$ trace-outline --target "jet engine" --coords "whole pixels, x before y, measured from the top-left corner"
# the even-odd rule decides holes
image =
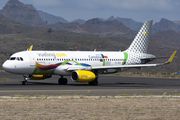
[[[77,71],[73,71],[71,75],[71,79],[76,82],[90,82],[95,80],[96,76],[93,72],[84,70],[75,70]]]
[[[27,80],[43,80],[49,78],[53,77],[51,76],[53,75],[24,75],[24,78]]]

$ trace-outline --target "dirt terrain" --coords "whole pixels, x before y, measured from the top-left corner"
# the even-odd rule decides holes
[[[23,120],[27,119],[29,120],[33,119],[40,120],[40,119],[47,120],[52,120],[56,119],[63,120],[116,120],[143,120],[149,119],[154,120],[176,120],[180,118],[180,98],[176,97],[176,98],[169,97],[171,98],[164,97],[158,98],[154,97],[140,98],[133,98],[128,96],[119,99],[115,98],[78,98],[68,98],[56,99],[52,98],[52,99],[43,98],[29,99],[28,97],[24,99],[0,99],[0,120],[11,120],[9,119],[17,120]]]

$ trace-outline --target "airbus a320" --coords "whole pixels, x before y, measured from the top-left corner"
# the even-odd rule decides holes
[[[63,76],[71,76],[72,81],[77,82],[86,82],[90,85],[98,85],[98,74],[105,73],[114,73],[123,71],[132,68],[139,68],[143,67],[163,65],[171,63],[176,53],[176,51],[172,54],[168,61],[164,63],[150,64],[146,64],[149,62],[157,58],[157,57],[151,54],[147,54],[147,51],[150,34],[151,32],[152,20],[147,20],[141,28],[137,35],[127,50],[123,51],[114,52],[100,51],[32,51],[32,45],[28,51],[18,52],[14,54],[7,60],[3,63],[2,67],[5,71],[16,74],[21,74],[24,76],[24,80],[21,85],[27,85],[29,80],[40,80],[44,79],[49,78],[53,75],[59,75],[60,77],[58,83],[62,85],[66,85],[69,81]]]

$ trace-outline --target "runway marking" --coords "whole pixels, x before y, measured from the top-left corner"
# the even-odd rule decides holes
[[[159,90],[163,91],[165,91],[169,90],[167,91],[174,90],[172,91],[176,90],[180,90],[180,89],[109,89],[111,90],[107,89],[109,90],[105,89],[94,89],[92,90],[88,89],[86,90],[3,90],[1,91],[0,89],[0,93],[5,92],[89,92],[104,91],[123,91],[128,90],[132,91],[133,90],[140,91],[144,90],[148,91],[152,91],[156,90],[161,91]]]

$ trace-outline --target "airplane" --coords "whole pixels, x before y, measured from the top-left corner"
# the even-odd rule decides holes
[[[7,60],[3,63],[2,68],[6,71],[11,73],[23,75],[24,79],[21,85],[27,85],[29,80],[43,80],[49,78],[53,75],[59,75],[58,83],[61,85],[66,85],[69,81],[63,76],[70,76],[73,82],[86,82],[90,85],[98,86],[98,74],[109,73],[115,73],[124,71],[131,68],[138,68],[154,66],[159,66],[171,63],[177,51],[177,49],[165,63],[147,64],[149,62],[155,59],[160,58],[151,54],[147,54],[148,44],[153,20],[147,20],[143,25],[131,44],[127,50],[121,52],[121,51],[116,52],[112,51],[73,51],[32,51],[33,46],[31,46],[29,50],[25,51],[18,52],[14,54]]]

